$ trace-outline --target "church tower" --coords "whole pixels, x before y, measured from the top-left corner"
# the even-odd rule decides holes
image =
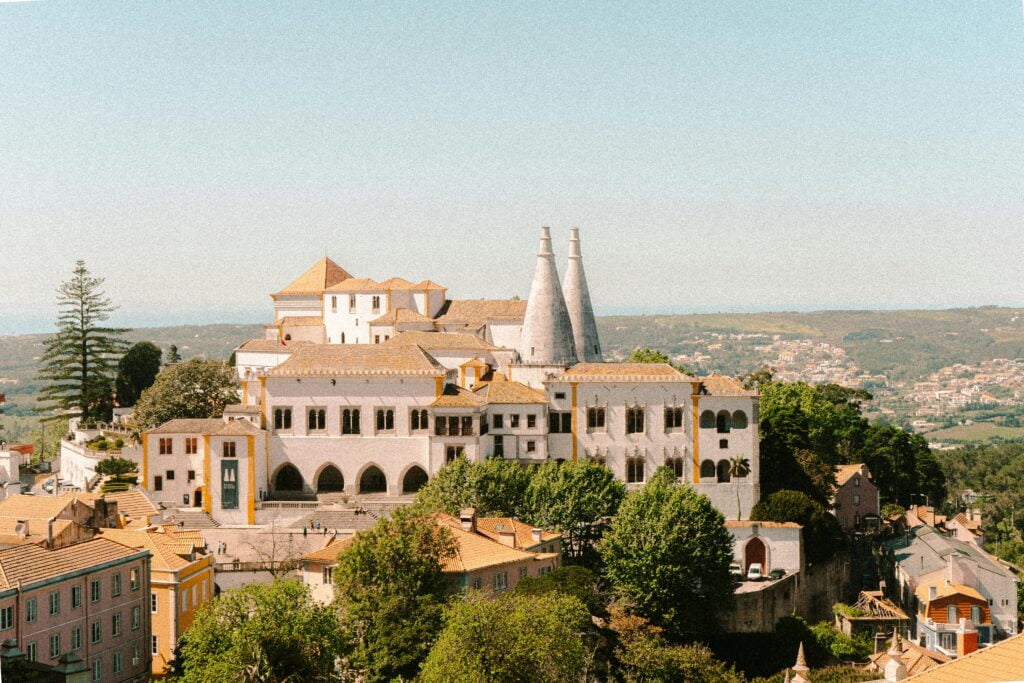
[[[575,350],[578,360],[585,362],[603,362],[598,334],[580,249],[578,228],[572,228],[570,234],[568,264],[562,287],[568,312],[572,325]]]
[[[519,352],[524,364],[573,366],[577,361],[572,324],[560,284],[551,246],[550,228],[542,227],[540,245],[533,279],[525,313]]]

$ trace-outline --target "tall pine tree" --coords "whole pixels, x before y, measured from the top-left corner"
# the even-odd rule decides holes
[[[129,330],[101,326],[115,308],[101,288],[104,279],[91,276],[83,260],[78,260],[71,279],[62,283],[58,290],[57,302],[60,310],[57,321],[58,332],[46,342],[38,379],[46,382],[40,391],[41,410],[49,412],[56,411],[55,418],[80,413],[84,421],[109,420],[112,406],[113,381],[119,356],[125,352],[128,344],[118,336]]]

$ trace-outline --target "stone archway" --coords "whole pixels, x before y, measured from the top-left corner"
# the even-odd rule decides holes
[[[387,482],[384,474],[376,465],[370,465],[361,475],[359,481],[359,494],[380,493],[387,493]]]
[[[760,563],[761,565],[763,574],[767,575],[768,571],[767,562],[767,549],[763,541],[757,537],[753,537],[746,544],[744,550],[744,574],[748,571],[752,563]]]
[[[274,480],[274,487],[275,491],[302,492],[304,483],[301,474],[295,466],[291,464],[286,464],[277,471]]]
[[[406,473],[403,478],[402,485],[402,493],[416,493],[428,482],[428,476],[422,468],[414,465]]]
[[[344,478],[339,469],[332,465],[327,465],[322,469],[317,478],[316,485],[316,493],[344,492]]]

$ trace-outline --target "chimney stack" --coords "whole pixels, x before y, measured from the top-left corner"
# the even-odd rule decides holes
[[[574,343],[577,359],[582,362],[602,362],[603,358],[580,249],[578,228],[573,227],[570,232],[568,263],[562,287],[568,312],[572,326]]]
[[[468,532],[475,533],[477,529],[476,523],[477,519],[475,508],[465,508],[460,511],[460,525],[462,530]]]
[[[531,531],[532,538],[534,542],[538,543],[542,541],[542,529],[538,528],[533,528]]]
[[[25,539],[29,534],[29,525],[27,520],[17,520],[15,528],[15,532],[17,536],[21,539]]]
[[[929,601],[933,601],[937,599],[937,588],[934,584],[928,587],[928,597]]]
[[[572,324],[560,284],[551,246],[550,229],[543,226],[535,270],[523,323],[519,352],[523,363],[527,364],[572,366],[577,362]]]

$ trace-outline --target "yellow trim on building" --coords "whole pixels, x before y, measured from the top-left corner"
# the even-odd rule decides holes
[[[148,434],[144,433],[141,435],[142,445],[142,487],[147,490],[149,490],[148,479],[148,445],[149,439]]]
[[[210,479],[211,475],[210,468],[211,453],[210,434],[203,434],[204,450],[204,457],[203,464],[204,468],[203,501],[203,509],[208,515],[212,510],[212,504],[210,490]]]
[[[260,425],[261,429],[266,429],[267,423],[266,392],[266,377],[264,376],[259,377],[260,389]]]
[[[255,525],[255,489],[256,485],[255,466],[255,438],[252,434],[247,436],[248,454],[248,485],[249,489],[248,493],[247,516],[248,524]]]
[[[439,398],[443,395],[444,377],[436,377],[435,380],[436,385],[435,390],[436,388],[436,394],[435,398]]]
[[[692,402],[693,406],[692,415],[693,443],[693,461],[694,465],[693,478],[694,484],[699,483],[700,474],[699,467],[699,396],[695,393],[692,397]]]
[[[571,388],[571,425],[572,461],[577,462],[578,441],[577,430],[578,425],[577,408],[577,383],[574,382],[570,384]]]
[[[242,398],[241,405],[245,406],[249,406],[249,399],[248,380],[241,380],[242,390]]]

